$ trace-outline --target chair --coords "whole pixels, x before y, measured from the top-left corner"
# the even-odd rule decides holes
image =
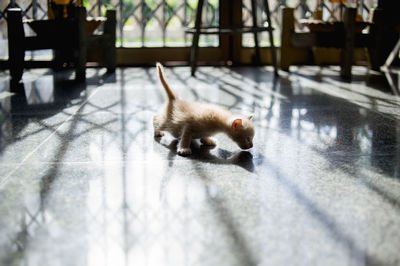
[[[346,7],[344,12],[343,21],[334,23],[322,21],[304,20],[301,23],[309,26],[311,32],[296,32],[295,27],[294,8],[283,7],[281,20],[282,24],[280,58],[280,68],[285,71],[289,71],[290,65],[308,62],[310,57],[311,52],[314,47],[332,47],[340,49],[340,74],[343,79],[351,79],[354,52],[355,48],[367,48],[369,52],[368,56],[370,59],[372,69],[377,69],[376,51],[379,47],[379,42],[381,39],[381,34],[379,28],[383,26],[376,20],[382,14],[381,10],[375,10],[372,22],[364,22],[356,21],[357,12],[356,8]],[[363,33],[361,30],[367,26],[371,29],[369,33]]]
[[[65,63],[72,63],[75,69],[75,79],[78,81],[85,81],[86,75],[87,51],[91,49],[100,47],[103,51],[104,57],[104,62],[110,72],[115,71],[116,60],[115,33],[116,18],[114,10],[108,10],[106,17],[94,20],[87,20],[85,7],[75,7],[75,13],[72,19],[35,20],[25,21],[22,20],[22,10],[18,8],[11,8],[7,10],[8,41],[9,47],[9,66],[11,78],[13,82],[19,82],[22,78],[23,70],[26,65],[24,59],[25,51],[48,49],[54,49],[54,56],[53,67],[60,67]],[[100,35],[91,34],[97,26],[92,24],[99,24],[104,22],[104,32]],[[25,36],[24,27],[24,23],[28,24],[35,32],[37,36]]]
[[[399,38],[396,44],[386,59],[384,64],[380,67],[380,69],[383,73],[385,76],[388,83],[391,88],[393,93],[396,95],[400,95],[400,88],[396,84],[393,79],[391,74],[393,73],[391,72],[399,73],[398,68],[399,67],[393,68],[392,69],[392,64],[395,59],[399,57],[400,47],[400,38]],[[398,27],[397,30],[400,31],[400,27]],[[396,71],[392,70],[395,69]]]
[[[204,3],[204,0],[199,0],[197,9],[196,14],[195,23],[195,27],[186,29],[187,33],[193,34],[192,44],[190,52],[190,59],[191,73],[193,77],[196,71],[198,55],[199,43],[199,38],[200,34],[215,34],[219,35],[226,34],[230,35],[237,34],[250,33],[254,33],[255,52],[255,56],[257,63],[261,62],[260,55],[260,51],[258,37],[258,33],[264,31],[268,31],[271,45],[271,55],[273,63],[275,76],[277,73],[277,64],[276,53],[273,41],[273,29],[271,26],[270,10],[269,9],[268,0],[264,0],[265,12],[267,16],[268,27],[257,26],[256,0],[251,0],[252,17],[253,25],[252,27],[246,27],[244,26],[236,27],[233,25],[228,25],[228,27],[222,27],[221,25],[218,27],[202,27],[202,11]],[[232,0],[228,3],[232,5]],[[232,17],[232,14],[229,15]]]

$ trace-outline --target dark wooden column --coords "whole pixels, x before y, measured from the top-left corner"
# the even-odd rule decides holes
[[[18,82],[21,80],[23,72],[24,64],[25,47],[24,46],[24,32],[22,18],[22,10],[18,8],[11,8],[7,10],[7,16],[8,38],[9,58],[8,62],[10,71],[11,78],[13,82]]]
[[[108,72],[112,73],[115,72],[116,64],[116,49],[115,45],[116,41],[116,11],[114,10],[107,10],[106,15],[107,20],[104,24],[104,37],[107,41],[104,41],[105,45],[104,50],[104,61],[105,65],[107,68]]]
[[[355,29],[355,25],[356,21],[355,21],[357,9],[353,8],[346,8],[345,11],[343,21],[344,25],[345,35],[344,47],[341,52],[341,75],[343,78],[350,79],[351,77],[351,72],[353,61],[354,54],[355,34],[356,34]]]
[[[242,1],[224,0],[220,0],[220,23],[221,27],[227,28],[232,26],[237,27],[242,26]],[[240,61],[240,52],[242,41],[242,34],[236,34],[234,35],[220,35],[220,46],[222,50],[224,60],[229,60],[234,63]]]

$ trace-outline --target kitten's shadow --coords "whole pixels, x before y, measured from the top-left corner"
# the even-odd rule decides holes
[[[247,151],[231,152],[217,147],[213,147],[202,145],[195,141],[192,141],[190,147],[192,151],[192,155],[184,157],[193,160],[201,161],[220,165],[225,164],[237,165],[248,171],[252,173],[254,172],[255,168],[253,160],[253,155]],[[155,140],[160,144],[169,149],[174,154],[178,155],[177,150],[177,145],[179,141],[175,139],[168,144],[161,141],[161,139],[156,138]],[[211,153],[209,152],[215,148],[215,152]]]

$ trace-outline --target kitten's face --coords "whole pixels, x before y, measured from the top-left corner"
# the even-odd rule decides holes
[[[232,132],[231,136],[232,140],[236,142],[238,146],[242,149],[249,149],[253,147],[254,129],[252,122],[249,120],[253,117],[251,116],[248,118],[241,118],[235,119],[232,123]]]

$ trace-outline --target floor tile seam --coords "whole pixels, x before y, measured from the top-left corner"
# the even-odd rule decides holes
[[[15,168],[8,173],[1,181],[0,179],[0,188],[1,190],[11,177],[20,167],[24,165],[24,163],[46,143],[54,136],[59,132],[60,128],[64,126],[68,121],[72,120],[72,119],[93,96],[98,93],[98,92],[101,88],[102,87],[98,87],[90,96],[88,96],[86,100],[76,109],[74,113],[73,113],[68,117],[57,127],[55,131],[45,138],[45,139],[23,158],[21,162],[17,164]]]
[[[105,162],[132,162],[132,160],[118,160],[100,161],[93,161],[87,160],[89,161],[49,161],[31,162],[17,163],[5,164],[7,163],[0,164],[0,166],[4,166],[11,165],[9,166],[16,165],[21,165],[19,164],[26,165],[45,165],[64,164],[93,164]]]
[[[66,164],[90,164],[98,162],[96,161],[74,161],[58,162],[46,161],[43,161],[39,162],[33,162],[15,163],[0,163],[0,167],[13,166],[17,166],[22,165],[20,166],[37,165],[47,165]]]
[[[351,157],[368,157],[372,156],[377,157],[386,157],[396,155],[396,153],[395,152],[391,153],[373,154],[373,153],[355,154],[341,154],[338,152],[326,152],[323,154],[328,155],[335,157],[346,157],[344,158]]]
[[[97,160],[90,161],[92,160],[84,161],[66,161],[54,162],[50,161],[32,162],[10,163],[0,163],[0,167],[13,166],[17,166],[21,167],[21,166],[44,165],[69,165],[67,164],[75,165],[90,165],[95,164],[97,165],[102,164],[106,165],[109,164],[132,163],[144,163],[153,162],[153,160],[149,159],[144,159],[142,160],[136,159],[132,160],[107,160],[103,161]],[[163,159],[163,161],[181,162],[185,162],[194,161],[207,163],[208,162],[214,162],[214,159],[205,159],[179,158],[177,159]],[[219,158],[222,160],[225,158]],[[257,159],[253,161],[258,161]],[[178,156],[180,155],[175,155]]]

